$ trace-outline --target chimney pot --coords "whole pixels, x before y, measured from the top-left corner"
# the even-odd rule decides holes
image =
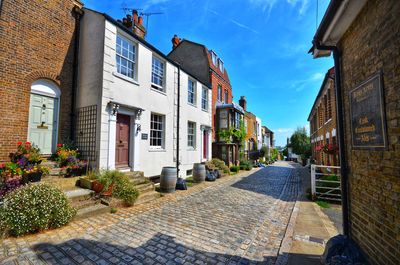
[[[239,101],[239,105],[246,111],[247,103],[246,98],[245,96],[241,96]]]
[[[172,41],[173,46],[172,48],[174,49],[178,46],[181,41],[181,39],[176,35],[178,34],[174,34],[174,35],[171,41]]]
[[[138,21],[138,14],[137,10],[133,10],[133,24],[136,24]]]
[[[138,24],[142,25],[143,21],[143,17],[141,16],[139,16],[138,19]]]

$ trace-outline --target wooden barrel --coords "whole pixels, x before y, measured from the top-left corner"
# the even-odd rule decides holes
[[[195,163],[193,167],[193,181],[197,183],[199,183],[205,181],[206,173],[205,165],[200,163]]]
[[[176,167],[163,167],[160,177],[160,190],[163,192],[170,193],[175,191],[176,184],[177,180],[177,171]]]

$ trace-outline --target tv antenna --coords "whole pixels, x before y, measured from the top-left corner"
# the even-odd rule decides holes
[[[133,15],[132,14],[134,10],[139,11],[144,9],[136,8],[131,8],[123,7],[122,10],[127,14]]]
[[[165,13],[161,12],[142,12],[141,11],[140,16],[146,16],[146,31],[148,31],[148,25],[149,17],[153,15],[160,15]]]

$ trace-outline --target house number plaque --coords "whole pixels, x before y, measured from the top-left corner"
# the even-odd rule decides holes
[[[382,77],[381,73],[378,73],[368,79],[352,90],[351,90],[349,94],[351,129],[352,145],[353,149],[383,149],[387,148],[387,138],[386,127],[385,110],[382,83]]]

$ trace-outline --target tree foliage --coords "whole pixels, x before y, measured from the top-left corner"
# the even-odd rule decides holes
[[[310,138],[307,133],[307,131],[305,127],[298,127],[295,132],[294,132],[290,138],[290,146],[295,154],[300,155],[305,158],[308,158],[310,154],[311,147]]]

